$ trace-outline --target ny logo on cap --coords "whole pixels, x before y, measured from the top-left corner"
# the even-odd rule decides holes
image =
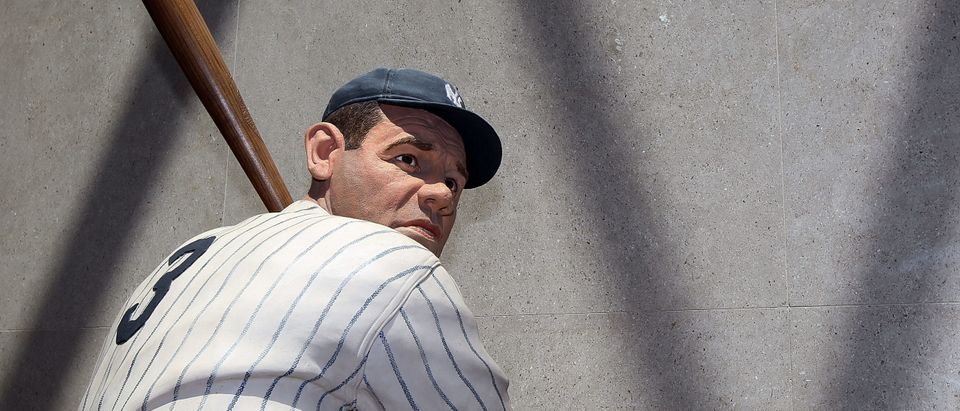
[[[460,108],[464,107],[463,101],[458,91],[455,87],[448,83],[445,86],[446,94],[447,98],[451,101],[451,103]]]

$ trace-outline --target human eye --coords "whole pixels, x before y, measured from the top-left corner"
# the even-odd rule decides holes
[[[398,161],[412,167],[418,167],[419,164],[416,157],[412,155],[408,154],[404,154],[394,157],[394,161]]]
[[[447,187],[451,192],[456,193],[460,190],[460,186],[456,179],[450,178],[445,179],[445,183]]]

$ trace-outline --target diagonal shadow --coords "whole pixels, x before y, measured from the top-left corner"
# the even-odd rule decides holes
[[[537,54],[541,78],[550,90],[549,101],[555,102],[552,120],[561,153],[571,157],[570,164],[578,169],[569,172],[572,186],[579,187],[591,209],[583,215],[585,224],[603,233],[600,249],[607,269],[605,276],[613,276],[619,300],[640,309],[632,323],[635,334],[627,336],[629,343],[643,347],[628,353],[636,358],[623,360],[635,368],[630,375],[649,375],[653,380],[650,387],[640,387],[639,395],[659,409],[696,409],[706,407],[711,397],[705,384],[698,384],[695,376],[710,373],[689,352],[701,352],[697,342],[685,337],[680,327],[666,327],[656,311],[665,307],[691,307],[689,296],[677,292],[675,287],[658,287],[659,292],[642,291],[649,284],[668,285],[675,274],[669,268],[679,266],[675,251],[682,247],[663,230],[665,218],[651,199],[664,197],[644,176],[656,176],[656,170],[647,170],[621,145],[645,139],[654,134],[648,126],[633,126],[644,108],[626,105],[616,100],[624,93],[607,80],[616,76],[609,60],[585,32],[596,30],[595,22],[584,20],[593,13],[589,2],[560,0],[556,1],[516,1],[515,6],[529,35],[527,49]],[[650,296],[650,300],[638,301],[644,296]],[[635,378],[642,384],[647,378]]]
[[[125,257],[133,229],[141,219],[151,184],[172,159],[168,157],[180,137],[179,132],[184,108],[192,103],[195,96],[168,49],[154,29],[147,54],[130,84],[137,85],[126,96],[127,108],[119,115],[108,142],[107,152],[97,167],[97,173],[86,192],[86,199],[79,206],[78,219],[67,232],[64,250],[52,272],[43,275],[51,279],[41,298],[40,308],[31,323],[33,331],[29,333],[12,359],[0,400],[0,410],[48,410],[61,403],[71,364],[76,362],[84,329],[77,326],[57,326],[51,331],[51,325],[68,324],[65,320],[90,318],[104,303],[104,297],[119,274],[115,268]],[[215,37],[228,27],[224,22],[237,9],[232,0],[209,0],[198,4]]]
[[[949,282],[955,285],[958,243],[954,233],[958,223],[957,205],[960,200],[960,73],[960,2],[948,1],[931,4],[923,13],[927,16],[911,44],[919,46],[915,57],[919,66],[901,124],[893,133],[895,145],[885,160],[876,201],[877,219],[865,231],[868,242],[864,249],[868,258],[855,274],[866,303],[922,303],[957,299],[946,294],[952,289],[941,287]],[[869,307],[860,307],[845,325],[852,345],[842,364],[833,396],[834,404],[844,409],[913,409],[921,406],[916,400],[931,393],[916,390],[932,380],[931,366],[922,362],[925,347],[936,349],[930,341],[941,338],[933,315],[922,307],[904,305],[877,310]],[[947,379],[956,377],[953,370]]]

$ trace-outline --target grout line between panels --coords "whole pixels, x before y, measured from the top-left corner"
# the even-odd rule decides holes
[[[813,305],[794,305],[789,308],[850,308],[893,307],[908,307],[931,306],[960,306],[960,301],[944,301],[942,302],[927,302],[905,303],[878,303],[856,304],[835,304]]]
[[[30,332],[52,332],[61,331],[69,329],[92,330],[105,329],[109,329],[113,327],[109,326],[82,326],[80,327],[65,327],[57,329],[34,329],[24,328],[4,329],[0,330],[0,333]]]
[[[777,1],[775,0],[774,5],[775,47],[776,47],[775,54],[777,101],[776,115],[780,150],[780,179],[781,197],[782,251],[784,277],[786,289],[786,305],[788,308],[791,304],[791,287],[788,267],[787,248],[786,202],[785,187],[784,144],[783,138],[782,113],[783,109],[782,100],[782,86],[780,68],[780,56],[779,35],[778,12]]]
[[[237,7],[235,19],[236,23],[235,28],[234,55],[233,56],[232,70],[235,74],[239,68],[237,66],[238,56],[240,53],[240,42],[239,38],[240,24],[240,11],[242,3],[242,0],[237,2]],[[235,79],[234,79],[236,84],[236,77]]]
[[[673,309],[663,309],[641,310],[636,312],[618,311],[557,312],[537,313],[493,314],[474,316],[478,318],[532,317],[561,316],[584,316],[593,315],[624,314],[628,315],[633,314],[666,313],[742,311],[761,310],[781,310],[827,308],[884,308],[891,307],[960,306],[960,301],[949,301],[945,302],[892,303],[854,304],[837,304],[777,306],[728,307]]]
[[[576,312],[554,313],[528,313],[506,314],[475,315],[475,318],[499,318],[522,317],[537,317],[560,316],[581,316],[596,315],[619,314],[629,315],[630,313],[626,311],[600,311],[598,312]]]
[[[872,308],[895,307],[943,306],[960,306],[960,301],[943,301],[941,302],[924,302],[902,303],[874,303],[852,304],[815,304],[801,305],[779,306],[728,307],[704,308],[695,308],[668,310],[649,310],[640,312],[688,312],[711,311],[731,311],[754,310],[761,310],[784,309],[788,310],[796,308]]]
[[[786,298],[787,314],[786,319],[787,333],[792,332],[792,324],[793,318],[790,314],[792,288],[791,290],[790,272],[788,267],[787,244],[786,204],[785,183],[784,148],[782,90],[779,33],[779,13],[778,0],[774,0],[775,55],[777,100],[776,118],[780,148],[780,175],[781,197],[781,210],[782,260]],[[795,370],[794,355],[795,351],[793,337],[787,336],[789,365],[787,380],[791,382],[793,370]],[[795,397],[790,390],[789,399],[792,410],[796,408]]]
[[[240,51],[240,12],[242,4],[242,0],[237,2],[235,21],[236,21],[235,30],[233,61],[231,65],[231,70],[234,74],[233,82],[239,86],[239,72],[237,64]],[[223,173],[224,177],[223,184],[223,196],[220,219],[220,225],[224,225],[226,215],[229,175],[229,166],[232,155],[231,151],[227,145],[225,148],[226,154],[224,160]]]

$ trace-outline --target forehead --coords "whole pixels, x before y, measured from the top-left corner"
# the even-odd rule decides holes
[[[461,137],[455,128],[438,116],[424,109],[384,104],[380,105],[386,119],[371,130],[382,142],[387,144],[411,135],[422,141],[432,144],[435,150],[440,150],[454,155],[461,161],[465,161],[465,148]]]

